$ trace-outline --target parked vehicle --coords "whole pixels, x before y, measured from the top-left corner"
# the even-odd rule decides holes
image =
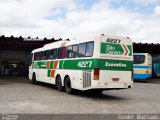
[[[120,89],[131,88],[133,84],[132,72],[133,68],[133,53],[132,40],[128,37],[110,36],[102,34],[102,35],[86,37],[74,40],[68,41],[60,41],[53,43],[48,44],[41,48],[33,50],[31,54],[30,60],[29,75],[29,79],[35,83],[38,81],[44,82],[56,85],[59,91],[63,91],[63,87],[67,93],[71,93],[73,89],[84,90],[89,90],[93,89],[100,92],[107,89]]]
[[[133,54],[134,62],[134,67],[133,65],[134,71],[134,80],[146,80],[152,76],[152,56],[148,53],[135,53]]]

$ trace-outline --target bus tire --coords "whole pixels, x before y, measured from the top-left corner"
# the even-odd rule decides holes
[[[37,84],[38,82],[36,80],[36,75],[37,74],[33,73],[32,78],[32,84],[38,85]]]
[[[64,82],[65,92],[69,94],[73,93],[73,88],[72,90],[71,82],[69,77],[66,77]]]
[[[62,85],[62,81],[60,76],[58,75],[56,78],[56,84],[58,91],[63,92],[64,90],[63,86]]]

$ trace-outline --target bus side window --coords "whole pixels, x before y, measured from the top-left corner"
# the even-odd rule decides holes
[[[50,50],[50,58],[52,61],[53,57],[53,50],[54,49]]]
[[[39,51],[36,55],[36,60],[42,60],[43,58],[43,52],[41,51],[40,53]]]
[[[66,47],[64,47],[63,49],[62,47],[61,57],[64,58],[66,57],[67,51]]]
[[[86,51],[86,55],[84,56],[89,57],[93,56],[94,44],[93,42],[88,42],[90,43],[87,43]]]
[[[57,49],[54,49],[50,50],[50,59],[53,60],[51,59],[56,59],[57,57]]]
[[[37,53],[34,53],[34,61],[38,60],[36,59]]]
[[[72,58],[72,46],[68,46],[70,47],[67,47],[67,58]]]
[[[36,55],[36,61],[40,60],[40,52],[37,52]]]
[[[49,51],[47,50],[43,52],[43,60],[48,60],[49,58]]]
[[[47,50],[47,52],[46,59],[49,60],[49,50]]]
[[[75,58],[77,57],[78,45],[75,45],[73,46],[72,57]]]
[[[46,51],[44,51],[43,54],[43,60],[46,60]]]
[[[67,51],[66,47],[62,47],[64,48],[58,48],[58,59],[64,59],[66,57]]]
[[[81,43],[83,44],[79,44],[79,46],[78,57],[84,57],[85,55],[86,47],[86,43]]]
[[[57,49],[54,49],[53,54],[53,59],[56,59],[57,57]]]

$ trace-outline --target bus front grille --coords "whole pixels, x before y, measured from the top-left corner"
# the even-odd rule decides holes
[[[91,71],[83,71],[83,88],[91,87]]]

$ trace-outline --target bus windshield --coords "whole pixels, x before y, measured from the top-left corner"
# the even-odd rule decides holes
[[[134,64],[141,64],[145,62],[145,56],[143,55],[135,55],[133,56],[134,60]]]

